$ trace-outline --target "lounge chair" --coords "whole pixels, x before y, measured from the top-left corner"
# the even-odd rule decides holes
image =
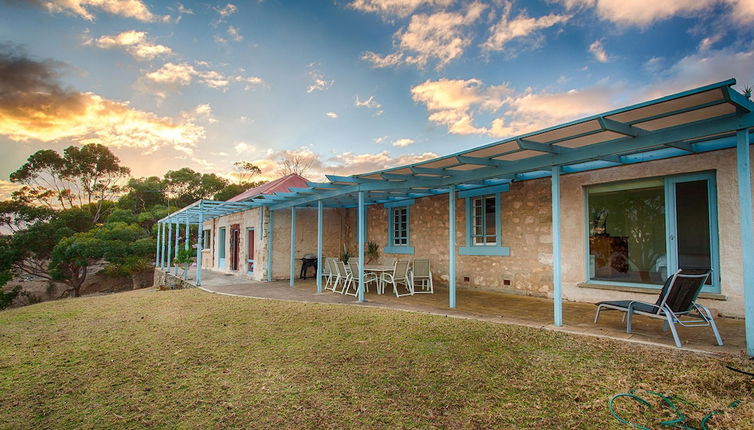
[[[413,262],[412,269],[410,273],[410,281],[415,294],[424,293],[433,293],[433,285],[432,274],[430,268],[430,259],[415,259]],[[418,288],[420,285],[421,289]]]
[[[627,320],[626,333],[632,333],[632,315],[636,314],[658,319],[663,319],[671,331],[677,347],[681,349],[682,345],[675,327],[676,323],[685,327],[698,327],[711,326],[718,345],[722,347],[723,343],[712,315],[708,308],[696,302],[699,293],[710,275],[709,271],[702,273],[684,272],[680,270],[667,279],[656,302],[652,304],[646,302],[625,300],[621,301],[605,301],[597,303],[597,309],[594,322],[598,322],[601,310],[605,309],[626,312]]]
[[[384,285],[387,283],[391,284],[396,297],[400,297],[414,294],[414,291],[412,287],[411,282],[408,276],[409,261],[399,261],[394,262],[393,270],[392,273],[388,272],[382,274],[382,286],[383,290],[382,293],[384,293]],[[408,292],[405,294],[399,294],[397,284],[403,284]]]

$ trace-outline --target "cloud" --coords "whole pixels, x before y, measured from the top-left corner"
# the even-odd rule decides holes
[[[402,139],[395,140],[392,144],[392,146],[397,147],[405,147],[410,145],[414,143],[414,140],[409,138],[400,138]]]
[[[158,17],[152,14],[147,6],[140,0],[44,0],[39,3],[51,13],[57,13],[64,12],[74,14],[90,21],[94,21],[94,15],[91,9],[97,9],[115,15],[147,22],[159,20],[166,21],[170,17]]]
[[[245,83],[244,90],[252,90],[255,86],[264,85],[264,81],[261,78],[253,76],[246,76],[242,74],[233,76],[226,75],[218,71],[209,69],[207,62],[196,62],[196,67],[188,63],[177,63],[168,62],[158,69],[145,75],[145,79],[155,84],[171,87],[187,86],[193,83],[195,80],[201,84],[211,88],[225,90],[233,82]]]
[[[601,19],[627,26],[636,26],[645,28],[653,23],[671,18],[675,16],[691,16],[700,15],[713,7],[721,5],[728,9],[731,20],[740,24],[754,22],[754,3],[749,0],[636,0],[629,1],[617,0],[559,0],[569,9],[594,8]]]
[[[490,29],[490,34],[488,38],[481,46],[484,49],[490,51],[501,51],[511,42],[518,39],[525,39],[525,42],[535,47],[540,45],[543,37],[539,31],[559,24],[564,23],[571,19],[571,15],[567,15],[551,14],[537,18],[531,18],[527,16],[526,11],[522,12],[514,18],[510,19],[512,5],[509,0],[505,5],[500,21],[493,25]]]
[[[487,86],[479,79],[427,81],[412,88],[412,97],[417,102],[423,103],[427,107],[429,121],[445,126],[451,134],[481,134],[499,138],[511,137],[636,103],[735,77],[742,83],[754,82],[754,46],[746,50],[725,49],[721,50],[705,49],[683,58],[668,67],[661,69],[662,59],[652,59],[646,68],[653,77],[642,85],[606,78],[586,87],[556,91],[552,89],[535,90],[530,87],[517,93],[505,85]],[[478,113],[493,113],[495,117],[489,124],[479,125]]]
[[[455,0],[354,0],[347,6],[362,12],[373,13],[377,13],[385,17],[396,16],[402,18],[409,15],[419,8],[424,6],[434,8],[440,8],[449,6]]]
[[[360,100],[358,95],[357,95],[354,103],[356,107],[363,107],[369,109],[376,110],[375,115],[381,115],[384,111],[381,109],[382,105],[375,100],[374,101],[374,96],[370,96],[367,100]]]
[[[473,114],[480,110],[494,111],[500,108],[511,91],[506,85],[484,87],[483,82],[477,79],[459,80],[450,80],[444,78],[436,81],[428,80],[412,88],[411,92],[413,100],[424,104],[430,113],[429,120],[447,126],[450,133],[458,134],[478,134],[487,133],[487,129],[475,126],[473,122]]]
[[[337,119],[335,118],[339,118],[338,117],[337,113],[333,112],[327,112],[325,115],[330,118]]]
[[[13,183],[9,181],[0,179],[0,201],[10,199],[13,192],[21,188],[21,184]]]
[[[610,60],[605,50],[601,40],[595,40],[589,47],[589,52],[595,56],[596,60],[603,63],[606,63]]]
[[[436,69],[441,69],[449,63],[462,55],[466,47],[471,43],[472,37],[467,30],[470,25],[477,21],[487,6],[479,2],[473,2],[466,7],[465,11],[453,12],[443,11],[430,14],[413,14],[407,27],[396,32],[393,37],[397,46],[397,51],[383,56],[369,51],[363,53],[361,58],[377,68],[391,67],[403,64],[415,65],[420,68],[424,68],[430,61],[436,61]]]
[[[376,144],[380,144],[388,139],[388,136],[381,136],[379,137],[373,139],[373,140]]]
[[[151,60],[159,56],[172,54],[172,50],[168,47],[163,45],[153,43],[148,40],[147,33],[133,30],[131,30],[114,35],[105,35],[100,37],[94,41],[87,41],[86,44],[90,44],[94,43],[97,47],[105,49],[121,48],[138,60]]]
[[[235,150],[237,154],[241,154],[245,153],[254,152],[256,151],[256,147],[253,145],[242,141],[237,143],[234,147]]]
[[[311,63],[307,66],[308,70],[307,73],[310,77],[312,79],[312,83],[306,88],[306,93],[311,93],[315,91],[324,91],[330,88],[334,84],[334,80],[326,80],[323,74],[316,69],[317,63]]]
[[[395,157],[391,156],[388,150],[376,153],[362,153],[344,152],[325,157],[315,152],[308,145],[299,148],[274,151],[270,149],[264,158],[253,160],[253,164],[259,167],[263,173],[255,178],[262,180],[271,180],[279,177],[280,161],[286,158],[298,157],[311,165],[305,175],[309,179],[316,181],[325,180],[325,174],[349,175],[363,173],[423,161],[437,157],[436,153],[428,152],[417,154],[406,154]]]
[[[189,114],[177,119],[168,118],[132,108],[125,102],[112,101],[93,93],[76,91],[62,86],[58,81],[59,70],[64,64],[50,60],[36,61],[6,45],[0,48],[0,134],[18,142],[33,141],[50,142],[62,140],[70,140],[81,143],[97,142],[116,147],[128,147],[154,150],[160,146],[171,145],[177,149],[190,152],[197,142],[203,139],[205,134],[204,128],[194,123]]]
[[[217,13],[222,17],[224,18],[236,13],[238,9],[235,5],[229,3],[224,6],[225,7],[219,8],[214,8]]]
[[[201,104],[197,105],[193,112],[194,117],[198,119],[203,119],[210,123],[216,123],[217,119],[212,116],[212,109],[210,104]]]
[[[243,40],[243,36],[241,35],[239,30],[237,27],[233,26],[229,26],[227,30],[227,33],[231,39],[237,42],[239,42]]]

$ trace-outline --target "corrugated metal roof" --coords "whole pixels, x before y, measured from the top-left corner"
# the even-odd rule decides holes
[[[261,185],[257,187],[249,189],[227,200],[230,202],[249,201],[262,195],[268,195],[280,192],[289,192],[290,188],[301,187],[306,187],[308,180],[297,174],[293,173]]]

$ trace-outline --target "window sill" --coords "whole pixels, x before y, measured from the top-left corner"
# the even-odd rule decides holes
[[[414,247],[408,246],[387,246],[383,248],[383,253],[390,254],[408,254],[413,255],[414,253]]]
[[[636,293],[657,296],[661,287],[658,284],[657,288],[643,287],[635,287],[620,285],[612,285],[587,282],[577,284],[577,288],[584,288],[606,290],[626,292]],[[727,301],[727,296],[717,293],[701,292],[698,298],[714,300]]]
[[[510,256],[510,250],[508,247],[496,246],[467,246],[459,248],[459,255],[465,255],[488,256]]]

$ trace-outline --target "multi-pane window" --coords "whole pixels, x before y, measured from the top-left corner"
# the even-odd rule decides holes
[[[202,243],[203,241],[202,245],[203,249],[209,249],[211,246],[211,230],[207,229],[206,228],[203,232]]]
[[[492,195],[484,196],[472,198],[472,229],[471,233],[473,245],[496,245],[497,241],[496,204],[496,197]]]
[[[391,209],[392,227],[392,246],[408,246],[409,242],[408,217],[408,207],[404,206]]]

